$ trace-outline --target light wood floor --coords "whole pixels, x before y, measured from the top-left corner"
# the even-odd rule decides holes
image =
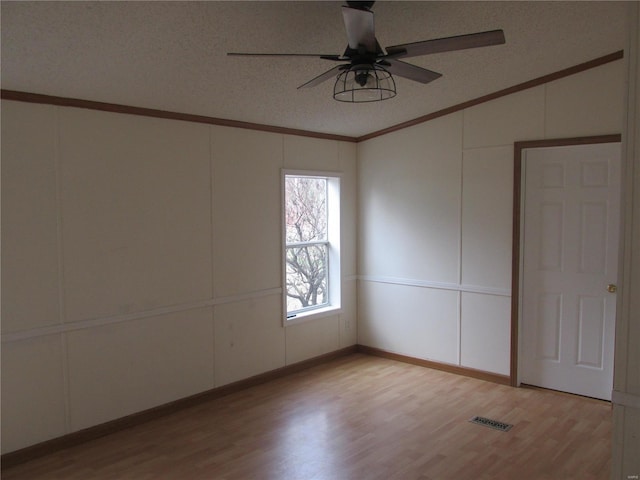
[[[535,389],[513,388],[361,354],[355,354],[261,385],[257,386],[3,471],[3,480],[102,479],[158,480],[233,479],[315,480],[426,479],[584,480],[609,479],[612,417],[609,403]],[[515,425],[508,433],[468,422],[475,414]]]

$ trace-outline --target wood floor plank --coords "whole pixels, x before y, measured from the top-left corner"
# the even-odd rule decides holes
[[[515,388],[377,357],[354,354],[163,417],[5,470],[3,480],[174,479],[374,480],[521,479],[549,480],[586,479],[609,479],[612,423],[612,411],[609,403],[536,389]],[[468,422],[475,414],[514,425],[510,431],[502,432]]]

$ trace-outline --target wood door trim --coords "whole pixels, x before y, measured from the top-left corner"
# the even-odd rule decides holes
[[[520,227],[521,219],[522,169],[522,153],[524,149],[592,144],[613,143],[621,142],[621,134],[606,135],[523,141],[514,142],[514,166],[513,199],[512,254],[511,305],[511,334],[510,357],[510,386],[517,386],[518,372],[519,319],[520,293],[520,260],[521,253],[520,249],[521,235]]]

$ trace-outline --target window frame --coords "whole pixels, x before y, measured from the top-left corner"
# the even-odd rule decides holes
[[[340,202],[340,188],[342,173],[333,171],[288,169],[281,169],[281,200],[282,246],[281,253],[283,325],[287,326],[340,313],[341,306],[341,284],[340,243],[341,238],[340,225],[340,215],[341,211]],[[303,242],[297,242],[287,245],[286,236],[286,177],[300,177],[321,178],[327,180],[327,236],[326,240]],[[307,245],[327,245],[327,260],[328,303],[317,306],[307,307],[289,314],[287,310],[287,274],[286,257],[288,248]]]

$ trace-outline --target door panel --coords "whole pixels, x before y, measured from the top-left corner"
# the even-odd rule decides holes
[[[620,178],[620,143],[537,148],[523,150],[524,174],[524,213],[521,342],[521,382],[603,399],[610,399],[613,375],[613,356],[616,295],[607,291],[607,284],[616,284],[618,249]]]
[[[537,324],[536,353],[536,359],[556,362],[560,362],[560,328],[562,321],[562,295],[556,293],[540,294],[538,307],[539,317]]]
[[[605,339],[606,311],[604,299],[598,297],[580,296],[579,300],[578,351],[577,365],[592,367],[599,369],[603,369],[603,344]]]
[[[541,204],[540,209],[540,218],[539,241],[540,248],[539,261],[539,267],[540,271],[561,271],[563,263],[563,246],[564,204],[561,202],[546,202]]]

